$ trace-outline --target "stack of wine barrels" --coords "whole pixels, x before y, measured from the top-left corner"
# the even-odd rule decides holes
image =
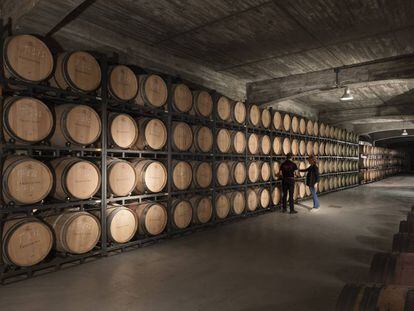
[[[15,214],[6,219],[3,232],[3,260],[9,264],[19,266],[31,266],[43,261],[54,247],[57,252],[76,254],[92,252],[96,247],[102,232],[106,232],[108,243],[120,244],[147,236],[159,236],[166,232],[169,223],[172,230],[183,230],[189,227],[265,209],[280,204],[281,192],[279,183],[269,183],[279,178],[280,159],[276,157],[291,153],[300,159],[299,168],[307,167],[306,157],[317,155],[328,157],[357,157],[358,151],[350,144],[358,141],[357,135],[303,117],[229,99],[225,96],[211,96],[208,90],[193,89],[192,85],[179,82],[168,83],[164,75],[152,73],[139,74],[131,67],[120,64],[109,67],[108,73],[102,72],[100,60],[94,53],[75,51],[58,54],[55,61],[48,47],[35,36],[17,35],[6,39],[3,52],[5,76],[9,79],[10,89],[18,88],[15,80],[51,86],[48,96],[21,96],[25,92],[16,93],[8,92],[4,100],[2,114],[4,140],[9,145],[48,145],[62,152],[58,158],[45,160],[37,156],[9,155],[1,161],[1,205],[35,205],[39,203],[72,202],[72,208],[50,209],[44,204],[37,218]],[[350,159],[324,159],[319,164],[325,173],[348,173],[336,176],[322,176],[319,188],[326,191],[357,183],[357,176],[350,173],[357,168]],[[98,202],[90,209],[89,201],[102,193],[101,171],[105,172],[109,203],[100,213]],[[107,120],[102,120],[102,109],[89,98],[101,99],[105,88],[108,92]],[[296,185],[295,198],[302,198],[310,194],[302,178]],[[370,165],[394,164],[399,161],[374,159]],[[47,99],[59,93],[67,99],[64,104]],[[142,199],[165,195],[165,200],[141,201]],[[100,155],[107,156],[107,168],[101,166]],[[103,137],[107,137],[107,150],[101,149]],[[168,187],[169,173],[172,193],[166,194]],[[105,218],[106,228],[99,227]],[[75,156],[74,150],[83,150]],[[166,168],[171,162],[171,172]],[[213,187],[219,191],[211,193]],[[126,203],[121,205],[112,202]]]
[[[374,182],[399,173],[403,170],[404,160],[404,153],[394,150],[386,148],[367,145],[360,145],[359,152],[360,150],[360,160],[359,164],[360,172],[360,178],[363,183]]]
[[[414,206],[412,206],[406,220],[400,222],[400,232],[394,235],[392,249],[392,253],[378,253],[373,256],[369,272],[369,283],[359,285],[349,284],[344,287],[338,299],[336,310],[340,311],[365,310],[414,310],[414,234]]]

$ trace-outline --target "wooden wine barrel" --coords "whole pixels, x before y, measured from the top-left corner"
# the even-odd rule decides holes
[[[305,196],[307,197],[311,196],[311,192],[309,187],[306,185],[305,186]],[[318,184],[315,184],[315,188],[318,188]]]
[[[192,182],[193,176],[191,164],[185,161],[175,161],[173,162],[172,171],[172,176],[173,186],[178,190],[187,190],[190,186]]]
[[[340,129],[335,127],[334,129],[333,136],[334,139],[340,139],[339,133]]]
[[[411,230],[408,234],[408,225],[406,221],[402,221],[400,224],[400,233],[395,234],[393,238],[393,240],[392,251],[395,252],[414,253],[414,235],[412,231]],[[407,231],[403,233],[402,233],[401,230]]]
[[[292,155],[297,156],[299,153],[299,141],[296,139],[292,139],[291,144],[291,151]]]
[[[194,132],[194,144],[196,151],[202,152],[207,153],[205,152],[210,152],[212,151],[213,143],[213,135],[212,131],[209,127],[205,126],[197,126],[193,128]]]
[[[56,240],[55,246],[57,251],[65,253],[78,254],[86,253],[92,250],[96,245],[99,240],[101,233],[100,221],[93,215],[84,211],[70,211],[72,210],[57,214],[51,213],[45,215],[43,218],[45,222],[49,224],[53,229]]]
[[[260,125],[261,119],[261,114],[260,109],[257,105],[253,104],[249,107],[248,112],[248,118],[250,125],[254,126],[252,127],[257,127]]]
[[[54,65],[53,57],[48,47],[43,41],[32,35],[18,35],[14,36],[6,37],[3,47],[3,59],[5,76],[8,78],[12,77],[16,79],[28,82],[37,83],[47,79],[52,73]]]
[[[110,95],[114,98],[121,101],[129,101],[135,99],[138,93],[138,80],[134,72],[128,67],[124,65],[118,65],[111,68],[108,78],[108,90]]]
[[[266,188],[259,188],[258,187],[257,192],[258,201],[260,208],[265,209],[269,207],[271,199],[270,191]]]
[[[261,123],[262,127],[266,128],[266,129],[270,128],[271,122],[272,124],[272,119],[271,114],[269,109],[263,109],[261,113]]]
[[[281,137],[274,137],[272,146],[273,152],[276,155],[281,155],[283,150],[282,146],[282,142]]]
[[[108,119],[109,127],[108,136],[110,141],[110,145],[118,147],[122,149],[127,149],[135,145],[139,135],[138,130],[138,126],[136,122],[130,115],[121,113],[117,113],[115,114],[110,114]]]
[[[262,161],[261,163],[260,161],[260,177],[262,181],[266,182],[270,180],[271,174],[272,173],[271,168],[269,162]]]
[[[313,126],[313,136],[318,136],[319,134],[319,126],[317,121],[314,121]]]
[[[329,178],[324,178],[324,183],[323,188],[325,192],[328,191],[330,191],[331,190],[330,185]]]
[[[136,144],[136,147],[140,150],[148,149],[155,150],[160,150],[166,145],[167,141],[167,130],[165,125],[162,121],[158,119],[147,118],[143,118],[138,120],[139,134]]]
[[[213,211],[213,207],[211,197],[205,196],[195,196],[189,199],[192,205],[193,209],[193,223],[196,224],[203,224],[208,223],[211,219]]]
[[[336,311],[366,310],[385,311],[397,311],[414,310],[414,287],[390,285],[386,286],[382,285],[364,285],[346,284],[342,290],[336,304]]]
[[[107,227],[107,236],[109,241],[116,243],[125,243],[131,240],[135,235],[137,231],[138,227],[138,220],[136,214],[130,209],[124,206],[117,204],[111,204],[113,205],[108,205],[105,211]],[[99,216],[99,211],[96,216]]]
[[[323,160],[319,160],[318,166],[319,170],[319,173],[321,174],[328,173],[325,170],[325,162],[327,161]]]
[[[264,135],[260,137],[259,142],[260,150],[263,155],[269,155],[271,150],[271,141],[269,136],[268,135]]]
[[[228,198],[225,194],[219,193],[216,197],[215,207],[216,215],[219,219],[224,219],[229,215],[230,209],[230,202]]]
[[[163,163],[155,160],[142,158],[132,159],[132,165],[135,171],[136,177],[136,183],[135,187],[134,192],[138,194],[143,194],[148,192],[153,193],[157,193],[162,191],[165,187],[167,183],[167,169]]]
[[[275,111],[273,115],[273,129],[279,131],[277,130],[282,130],[282,117],[280,113],[281,112]]]
[[[279,187],[274,187],[272,191],[272,195],[271,196],[273,205],[278,205],[280,203],[281,197],[281,191]]]
[[[217,133],[216,141],[218,150],[222,153],[226,153],[230,152],[230,147],[231,149],[232,143],[231,134],[229,130],[221,128]]]
[[[283,141],[283,153],[286,155],[290,153],[291,151],[291,142],[289,138],[287,137],[285,137]]]
[[[306,155],[306,141],[304,140],[300,140],[298,149],[298,153],[299,155],[304,156]]]
[[[335,127],[331,126],[330,129],[329,133],[329,137],[333,139],[335,138]]]
[[[229,184],[230,180],[230,168],[227,162],[226,161],[222,161],[218,163],[216,167],[216,177],[218,186],[226,186]]]
[[[184,122],[173,122],[172,127],[172,146],[174,150],[179,151],[187,151],[191,148],[193,140],[193,134],[192,129],[190,125]]]
[[[233,112],[232,117],[232,118],[236,123],[240,124],[244,124],[246,119],[246,113],[247,115],[245,103],[239,101],[234,104],[232,112]]]
[[[325,146],[326,146],[325,142],[321,141],[319,145],[319,155],[323,156],[326,155],[325,150]]]
[[[25,204],[33,204],[42,201],[48,195],[52,188],[53,184],[53,176],[50,170],[46,165],[39,161],[25,156],[12,155],[5,158],[2,169],[2,194],[4,203]]]
[[[386,284],[401,285],[414,286],[414,253],[399,253],[395,254],[385,253],[376,253],[373,258],[371,264],[369,277],[371,282],[378,283]]]
[[[280,165],[278,161],[273,161],[272,164],[272,173],[273,179],[278,180],[280,176],[279,177],[280,171]]]
[[[254,183],[258,182],[260,175],[260,167],[258,162],[257,161],[253,161],[249,163],[247,167],[247,172],[248,180],[250,183]]]
[[[32,144],[40,142],[46,139],[51,134],[54,124],[54,117],[48,106],[41,101],[37,99],[29,97],[9,97],[4,100],[3,107],[3,126],[4,140],[14,142]]]
[[[95,110],[88,106],[84,105],[79,105],[65,104],[63,105],[55,105],[55,111],[56,119],[55,130],[50,139],[51,144],[55,146],[64,147],[68,145],[75,145],[86,146],[92,144],[97,141],[101,134],[101,121],[99,116]]]
[[[294,188],[293,199],[295,202],[298,198],[299,194],[299,188],[297,183],[295,183]]]
[[[291,128],[293,133],[299,133],[299,118],[297,116],[293,116],[291,120]]]
[[[230,172],[231,182],[233,184],[237,184],[239,185],[244,184],[246,177],[246,167],[244,162],[240,161],[236,161],[232,162],[229,162],[228,164],[230,168]]]
[[[249,153],[254,155],[259,153],[259,136],[253,133],[249,135],[247,145],[248,145],[248,149]]]
[[[247,191],[247,210],[251,212],[255,211],[258,207],[259,203],[259,199],[256,190],[255,192],[255,188],[248,188]]]
[[[212,167],[210,163],[208,162],[202,162],[194,161],[193,163],[192,161],[193,173],[193,182],[195,187],[198,188],[207,188],[211,185],[213,172],[212,171]]]
[[[321,179],[319,180],[317,189],[318,193],[321,193],[325,191],[324,187],[325,183],[324,181],[324,177],[321,177],[323,178],[319,178]]]
[[[62,158],[53,159],[50,163],[50,165],[53,169],[54,173],[54,187],[51,193],[53,197],[59,200],[65,200],[69,199],[84,200],[93,197],[99,190],[101,183],[101,177],[99,168],[93,163],[89,161],[74,157],[66,157]]]
[[[107,171],[108,193],[109,195],[118,196],[127,196],[131,194],[134,189],[136,185],[137,178],[134,168],[131,163],[125,160],[113,158],[109,158],[107,161]]]
[[[304,118],[300,118],[299,123],[299,133],[303,135],[306,134],[306,120]]]
[[[212,116],[211,115],[213,110],[213,101],[209,93],[205,91],[194,91],[193,94],[193,107],[196,114],[202,117],[208,118]]]
[[[314,125],[312,120],[308,120],[307,123],[307,129],[306,131],[308,135],[313,135],[314,129]]]
[[[218,99],[217,104],[217,115],[219,120],[224,121],[230,121],[231,119],[231,111],[232,105],[230,101],[227,97],[223,96],[222,96]]]
[[[328,138],[330,137],[330,127],[327,123],[325,126],[325,137]]]
[[[296,183],[298,184],[298,197],[300,198],[304,198],[306,195],[306,186],[304,182],[300,182]]]
[[[53,245],[54,239],[53,234],[47,225],[35,218],[21,215],[16,215],[15,217],[5,220],[2,230],[2,253],[4,262],[8,264],[23,267],[33,266],[44,260],[49,253]]]
[[[325,125],[324,123],[320,123],[319,126],[319,133],[320,137],[326,137],[325,129]]]
[[[126,206],[131,209],[136,215],[138,219],[138,234],[143,235],[149,235],[153,236],[161,234],[164,230],[166,228],[168,215],[165,206],[157,202],[147,202],[143,203],[133,203]]]
[[[297,165],[297,166],[299,170],[303,170],[306,169],[306,163],[304,161],[300,161]],[[299,174],[302,178],[303,177],[305,176],[305,172],[299,172]]]
[[[182,113],[188,113],[192,108],[193,100],[193,96],[191,90],[185,84],[179,83],[181,84],[174,84],[172,87],[172,105],[175,110]]]
[[[312,140],[308,140],[306,146],[306,151],[307,155],[313,155],[313,142]]]
[[[85,93],[92,92],[98,89],[101,83],[101,69],[99,64],[95,58],[89,53],[82,51],[73,51],[75,52],[70,52],[59,54],[56,60],[56,68],[54,74],[54,79],[50,82],[63,90],[69,89],[71,90]]]
[[[338,155],[338,144],[333,144],[333,150],[332,154],[336,156]]]
[[[139,75],[139,89],[138,94],[135,101],[139,105],[146,106],[150,106],[154,107],[159,108],[165,105],[167,101],[168,95],[168,91],[167,86],[163,78],[158,75],[152,74],[148,75]]]
[[[191,224],[193,215],[193,208],[190,201],[181,199],[175,199],[172,201],[171,208],[171,217],[172,215],[171,222],[172,224],[175,229],[185,229]]]
[[[318,141],[314,141],[313,144],[313,155],[317,156],[319,153],[319,143]]]
[[[291,128],[291,118],[289,114],[287,112],[285,115],[284,113],[283,122],[283,130],[287,132],[289,132]]]
[[[246,138],[245,133],[244,133],[241,131],[233,131],[231,134],[231,139],[232,151],[238,154],[242,154],[245,152],[246,146]]]
[[[240,215],[244,212],[245,208],[245,204],[246,202],[244,192],[240,191],[233,191],[227,194],[230,204],[231,210],[234,215]]]

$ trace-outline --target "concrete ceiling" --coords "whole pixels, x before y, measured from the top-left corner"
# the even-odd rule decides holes
[[[14,32],[33,32],[45,35],[64,49],[82,48],[100,50],[107,53],[115,52],[120,62],[131,63],[173,74],[216,90],[235,99],[247,98],[251,101],[270,104],[288,110],[297,112],[301,109],[308,116],[319,116],[321,120],[352,129],[357,127],[358,120],[374,121],[368,124],[382,124],[379,117],[395,116],[413,113],[414,64],[403,72],[405,65],[405,59],[375,67],[377,62],[414,54],[414,1],[408,0],[215,0],[207,1],[151,0],[2,0],[1,11],[3,18],[11,20]],[[335,79],[334,68],[344,68],[341,74],[341,81],[346,81],[352,76],[354,80],[350,84],[355,101],[343,103],[338,100],[344,89],[332,89]],[[310,81],[322,81],[318,87],[305,89]],[[363,63],[369,65],[353,70],[353,66],[358,66]],[[285,90],[296,90],[294,94],[286,94]]]

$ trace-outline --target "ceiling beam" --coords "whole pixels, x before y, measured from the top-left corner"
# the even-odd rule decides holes
[[[280,101],[299,97],[329,90],[335,88],[336,75],[333,69],[319,71],[301,74],[249,83],[247,85],[247,99],[251,102],[262,104],[272,101]],[[414,55],[407,56],[362,64],[340,68],[338,73],[340,85],[358,86],[367,85],[381,81],[404,79],[414,79]]]
[[[320,112],[319,117],[321,121],[334,124],[354,123],[358,120],[379,117],[401,116],[414,113],[414,107],[413,103],[403,103],[405,104],[391,105],[384,105],[373,107],[363,107],[351,109],[341,110],[326,112]]]
[[[87,0],[4,0],[1,9],[1,15],[4,20],[11,23],[11,29],[13,33],[35,33],[44,36],[56,29],[66,18],[87,4],[90,4],[95,1]]]
[[[392,116],[384,118],[385,117],[378,117],[366,120],[368,122],[360,123],[354,123],[353,128],[355,132],[361,135],[370,134],[370,133],[375,135],[379,132],[392,131],[406,129],[414,129],[414,115],[405,115],[403,119],[399,116]]]

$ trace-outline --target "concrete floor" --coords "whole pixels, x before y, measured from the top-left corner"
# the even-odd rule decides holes
[[[314,213],[298,205],[298,215],[274,213],[268,214],[122,254],[6,286],[0,287],[0,310],[8,311],[39,310],[143,310],[147,311],[204,310],[280,311],[333,310],[339,293],[345,282],[365,281],[372,255],[377,252],[390,250],[393,235],[398,229],[399,221],[404,218],[414,200],[414,176],[392,177],[379,182],[327,195],[321,197],[321,211]],[[303,205],[312,205],[308,200]]]

